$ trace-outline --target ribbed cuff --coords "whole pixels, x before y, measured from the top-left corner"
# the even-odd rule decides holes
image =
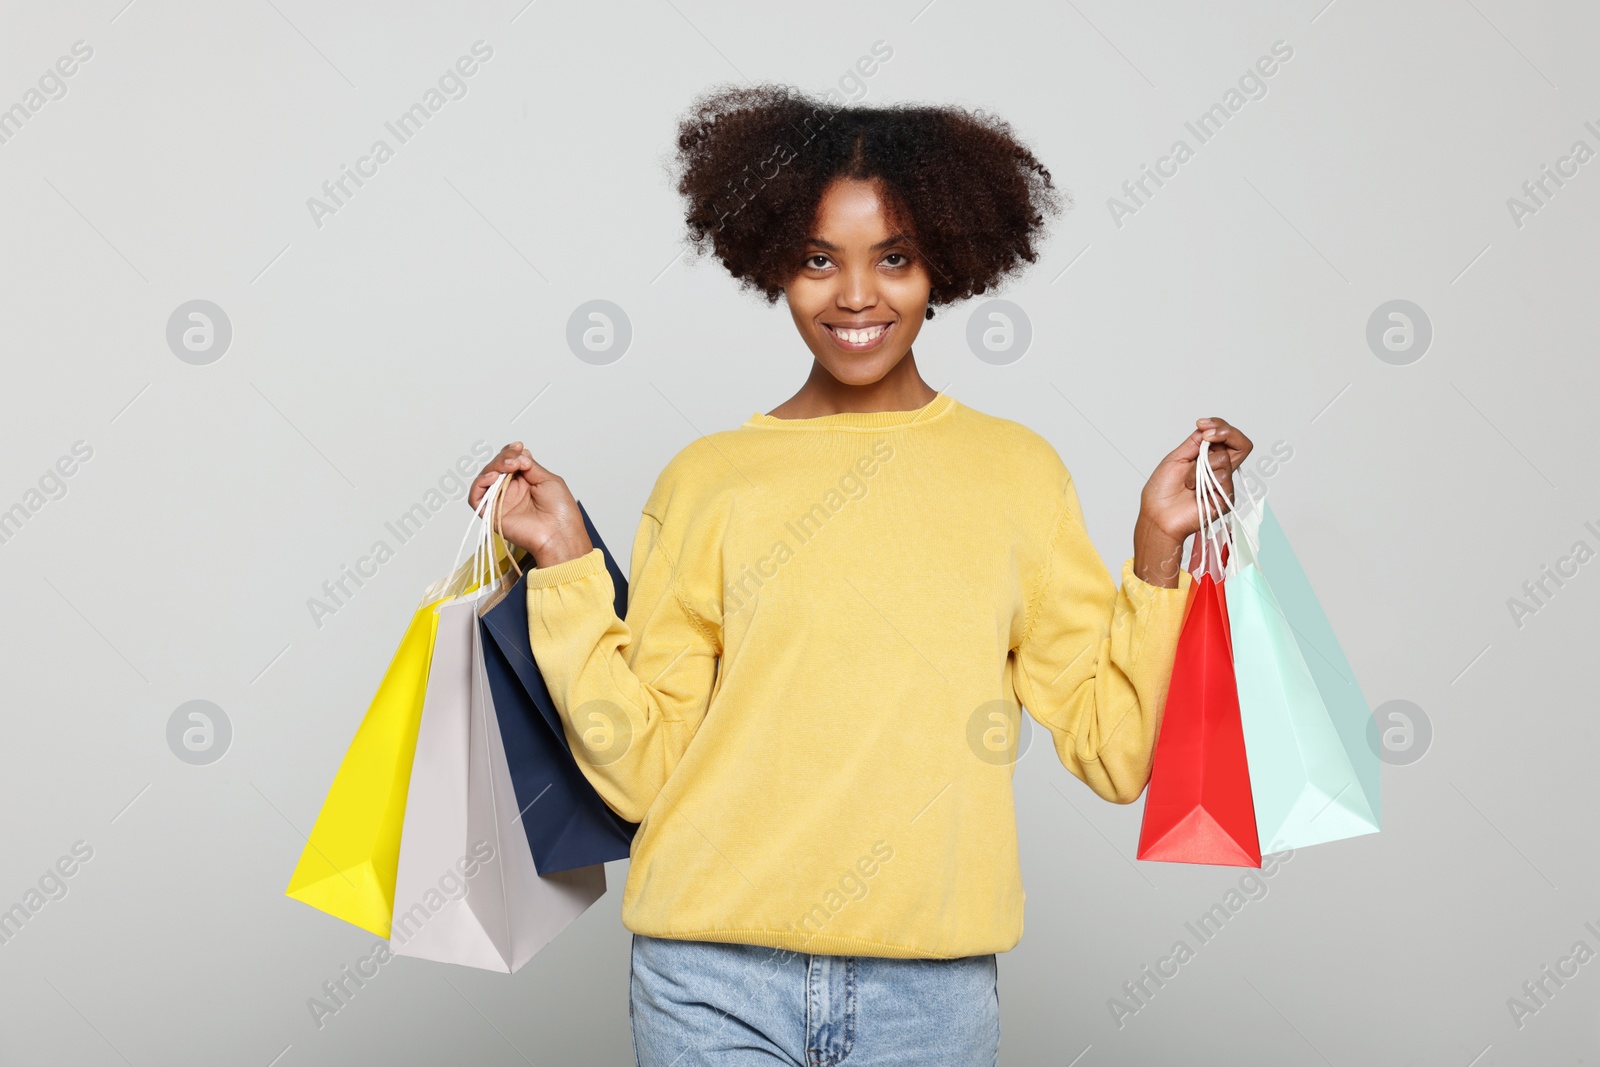
[[[1122,587],[1129,600],[1136,609],[1151,603],[1159,603],[1162,597],[1183,603],[1187,596],[1192,577],[1188,571],[1180,568],[1177,587],[1171,588],[1153,585],[1138,577],[1134,570],[1132,557],[1124,562],[1122,570]]]
[[[589,553],[550,567],[530,569],[527,573],[527,588],[546,588],[577,579],[605,570],[604,553],[597,545]]]

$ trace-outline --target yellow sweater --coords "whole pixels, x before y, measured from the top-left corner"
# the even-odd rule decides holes
[[[633,545],[626,621],[613,612],[613,587],[600,550],[529,574],[530,642],[583,772],[614,811],[640,824],[623,898],[623,925],[636,933],[831,954],[942,958],[1011,950],[1021,938],[1024,907],[1012,786],[1020,703],[1049,733],[1060,761],[1102,797],[1125,804],[1140,796],[1147,779],[1190,578],[1171,591],[1141,582],[1124,563],[1120,592],[1087,537],[1072,479],[1052,445],[1023,425],[972,410],[943,393],[916,411],[838,414],[786,421],[757,412],[739,428],[696,439],[669,462],[651,492]]]

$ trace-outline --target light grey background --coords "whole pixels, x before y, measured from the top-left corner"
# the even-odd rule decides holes
[[[1076,199],[1029,274],[1000,294],[1025,309],[1034,337],[1023,359],[993,366],[966,347],[967,306],[941,313],[916,346],[925,377],[972,407],[1021,421],[1051,438],[1075,475],[1094,540],[1112,567],[1126,557],[1142,478],[1202,415],[1219,414],[1294,455],[1270,480],[1274,501],[1372,702],[1414,701],[1435,729],[1425,759],[1385,769],[1383,833],[1301,851],[1122,1028],[1107,1004],[1244,873],[1132,861],[1142,807],[1102,804],[1036,744],[1016,772],[1029,916],[1022,945],[1000,959],[1006,1064],[1539,1064],[1594,1062],[1600,963],[1589,963],[1519,1028],[1506,1003],[1600,924],[1592,712],[1600,563],[1588,563],[1519,628],[1506,602],[1600,522],[1592,448],[1598,160],[1518,226],[1506,202],[1600,123],[1594,5],[1490,0],[1005,4],[955,0],[755,5],[703,0],[428,4],[158,0],[9,3],[0,24],[0,107],[10,107],[79,39],[94,55],[0,149],[0,294],[5,360],[0,509],[17,505],[77,440],[94,453],[1,549],[4,742],[0,747],[0,907],[10,907],[79,839],[94,855],[0,952],[0,1064],[631,1063],[621,862],[602,901],[515,977],[397,959],[319,1030],[305,1002],[375,940],[282,894],[326,789],[423,587],[447,569],[468,512],[452,502],[319,629],[306,604],[478,441],[524,440],[574,487],[611,545],[627,546],[652,480],[676,449],[789,397],[810,365],[784,311],[743,295],[713,264],[681,259],[681,210],[662,170],[679,110],[711,82],[779,80],[822,92],[883,40],[894,56],[863,84],[867,101],[951,101],[1004,114]],[[305,204],[481,38],[494,57],[320,228]],[[1138,212],[1116,225],[1106,201],[1151,163],[1280,39],[1294,55]],[[1368,315],[1393,298],[1421,305],[1435,334],[1421,361],[1391,366],[1367,348]],[[567,350],[568,315],[593,298],[622,306],[634,333],[624,358],[598,366]],[[234,735],[222,760],[191,766],[167,748],[168,717],[196,698],[224,708]],[[196,298],[222,307],[234,334],[221,360],[197,367],[168,349],[168,316]]]

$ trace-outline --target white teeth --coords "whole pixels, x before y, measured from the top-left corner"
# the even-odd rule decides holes
[[[886,330],[888,326],[877,326],[862,330],[836,328],[835,333],[845,342],[853,344],[863,344],[870,343],[878,339]]]

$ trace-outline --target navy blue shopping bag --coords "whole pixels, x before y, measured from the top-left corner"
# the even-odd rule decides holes
[[[620,818],[601,798],[576,764],[550,692],[538,669],[530,646],[525,575],[498,604],[480,617],[486,673],[524,827],[540,876],[629,856],[637,825]],[[580,512],[593,546],[601,549],[616,592],[614,608],[619,618],[626,615],[627,581],[579,501]]]

